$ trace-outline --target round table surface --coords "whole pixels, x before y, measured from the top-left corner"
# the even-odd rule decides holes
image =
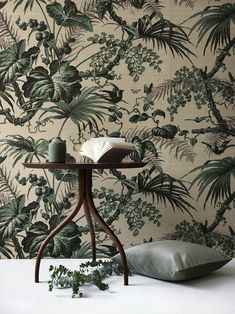
[[[110,163],[95,163],[89,162],[69,163],[61,163],[41,162],[30,163],[26,162],[22,164],[24,165],[23,166],[27,168],[40,169],[76,169],[80,170],[93,169],[107,169],[128,168],[139,168],[143,167],[147,164],[143,162],[130,162]]]

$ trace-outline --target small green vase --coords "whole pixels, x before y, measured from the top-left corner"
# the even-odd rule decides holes
[[[59,137],[55,137],[49,141],[48,152],[49,163],[50,162],[55,163],[65,163],[66,161],[66,141],[63,140]]]

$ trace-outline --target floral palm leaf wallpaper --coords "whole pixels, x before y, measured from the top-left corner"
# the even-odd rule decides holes
[[[234,103],[235,77],[233,71],[235,40],[234,33],[235,3],[215,0],[168,0],[73,0],[1,0],[0,5],[0,258],[33,258],[46,237],[68,214],[76,204],[78,175],[76,171],[56,170],[52,172],[23,169],[22,162],[46,161],[48,152],[48,141],[57,135],[67,141],[67,161],[79,160],[79,146],[87,139],[98,136],[123,137],[135,144],[136,152],[130,155],[130,160],[147,162],[146,167],[138,170],[118,170],[94,171],[94,199],[99,212],[107,223],[118,235],[125,247],[162,238],[177,239],[199,243],[216,248],[230,256],[234,255],[235,237],[234,202],[235,198],[234,183],[235,171],[234,144],[235,128]],[[91,249],[87,226],[82,209],[78,216],[63,229],[47,246],[45,255],[53,257],[91,257]],[[94,224],[100,256],[112,256],[117,252],[115,247],[99,225]]]

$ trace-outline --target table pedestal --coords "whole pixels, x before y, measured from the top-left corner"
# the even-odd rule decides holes
[[[49,242],[49,241],[53,239],[55,235],[61,231],[77,214],[82,206],[83,205],[86,218],[91,238],[92,252],[92,259],[96,261],[96,248],[95,233],[92,221],[92,216],[98,222],[103,229],[110,237],[113,241],[117,247],[121,257],[122,266],[123,270],[124,278],[124,285],[128,285],[128,273],[127,262],[125,254],[123,247],[118,238],[111,229],[105,222],[99,214],[95,207],[93,200],[92,193],[92,169],[79,169],[79,191],[77,204],[74,210],[49,234],[41,245],[36,258],[35,273],[35,282],[39,282],[39,274],[40,264],[44,250]]]

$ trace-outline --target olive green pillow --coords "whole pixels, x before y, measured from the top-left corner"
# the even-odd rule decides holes
[[[125,250],[128,266],[130,270],[136,273],[163,280],[172,281],[182,281],[200,277],[205,275],[220,268],[232,259],[211,248],[193,243],[173,240],[164,240],[155,242],[147,243],[129,248],[130,249]],[[118,254],[112,258],[116,262],[120,263],[120,255]]]

